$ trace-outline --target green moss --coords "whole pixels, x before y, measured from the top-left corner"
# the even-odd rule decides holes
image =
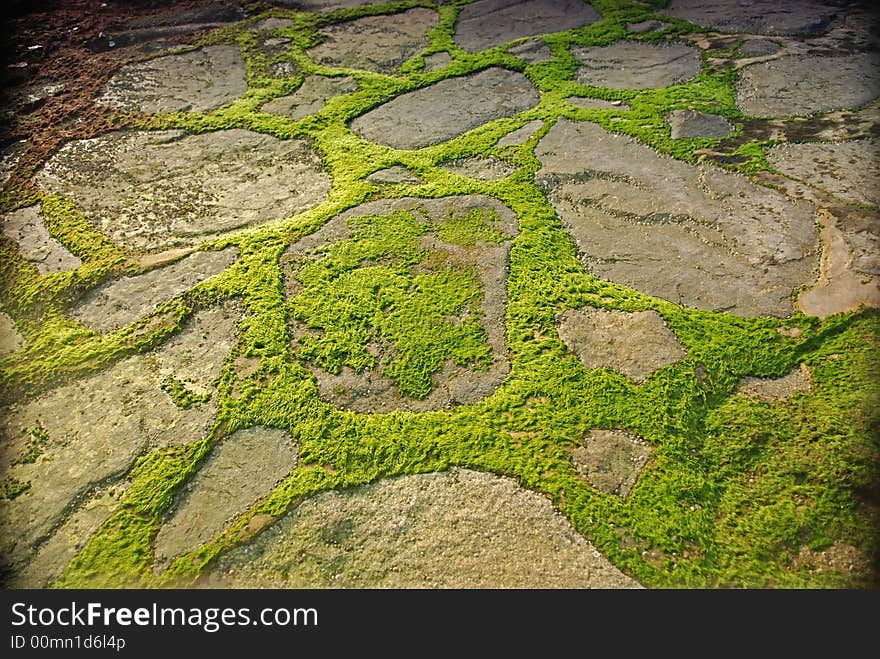
[[[208,402],[211,397],[210,392],[203,394],[198,394],[190,390],[185,383],[170,374],[162,381],[161,386],[162,390],[166,392],[178,408],[183,409],[188,409],[195,405],[201,405]]]
[[[49,440],[48,433],[38,420],[36,425],[27,432],[27,440],[24,447],[13,462],[12,465],[25,464],[33,464],[43,454],[45,447]]]
[[[0,499],[12,500],[29,490],[31,486],[30,482],[24,482],[19,480],[13,476],[9,475],[4,477],[0,486]]]

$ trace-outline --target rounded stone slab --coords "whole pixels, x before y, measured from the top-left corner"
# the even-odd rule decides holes
[[[443,142],[458,136],[491,120],[510,116],[536,105],[540,99],[538,92],[523,74],[495,67],[471,75],[446,79],[424,88],[401,95],[355,119],[351,124],[352,130],[365,139],[398,149],[416,149]]]
[[[841,56],[799,55],[788,56],[744,67],[741,71],[737,87],[736,105],[745,113],[753,116],[764,117],[806,115],[822,111],[853,108],[867,104],[880,96],[880,75],[876,53],[861,53]]]
[[[697,76],[700,71],[700,54],[696,48],[681,43],[671,42],[660,45],[629,41],[619,41],[607,46],[582,47],[572,46],[572,53],[582,64],[575,75],[578,84],[619,89],[641,89],[665,87],[685,82]]]
[[[456,22],[454,40],[463,49],[472,52],[479,51],[521,38],[568,30],[585,26],[600,20],[601,16],[590,6],[581,0],[478,0],[463,7]]]
[[[352,77],[335,78],[313,75],[305,78],[301,86],[294,94],[274,99],[262,106],[262,111],[287,117],[296,120],[302,119],[321,110],[328,100],[357,89],[357,84]]]
[[[632,434],[617,430],[594,429],[583,439],[583,445],[576,448],[572,453],[571,460],[573,465],[583,479],[600,491],[625,498],[629,495],[648,459],[652,449],[644,440]]]
[[[680,304],[743,315],[789,316],[792,312],[792,291],[816,279],[818,235],[812,203],[791,200],[781,193],[752,183],[745,177],[706,165],[693,166],[660,154],[632,138],[606,132],[594,124],[560,120],[535,148],[542,167],[535,179],[549,194],[550,200],[576,244],[585,265],[596,275]]]
[[[193,287],[202,281],[222,272],[237,259],[237,250],[233,248],[215,252],[197,252],[169,265],[159,267],[144,273],[109,282],[89,292],[80,304],[71,311],[72,316],[95,331],[106,332],[120,328],[144,316],[163,302]]]
[[[722,116],[691,110],[674,110],[665,117],[670,126],[672,139],[687,138],[722,138],[731,134],[735,128]]]
[[[619,311],[586,308],[565,311],[557,318],[560,337],[569,349],[576,354],[588,369],[607,368],[623,374],[638,383],[644,382],[651,373],[686,358],[685,350],[657,312],[652,310],[630,313]]]
[[[787,0],[783,3],[776,0],[672,0],[662,13],[723,32],[739,32],[775,35],[815,35],[825,32],[838,22],[842,16],[842,9],[829,3],[812,0]]]
[[[17,210],[3,217],[3,234],[16,242],[23,257],[36,265],[38,272],[42,275],[74,269],[82,264],[82,260],[70,253],[64,245],[50,235],[41,218],[41,214],[38,205]]]
[[[340,492],[328,492],[307,500],[246,546],[235,549],[211,566],[202,585],[209,587],[240,588],[639,588],[639,584],[616,568],[562,517],[547,498],[519,487],[513,479],[461,469],[453,469],[448,472],[404,476]]]
[[[329,66],[370,70],[380,72],[392,73],[406,60],[416,55],[428,46],[427,33],[438,23],[438,16],[435,11],[423,8],[414,8],[398,14],[369,16],[322,28],[321,33],[327,37],[326,41],[307,50],[307,54],[317,63]]]
[[[880,140],[872,138],[838,143],[801,143],[777,145],[767,150],[767,157],[770,165],[784,174],[821,189],[842,199],[860,204],[880,206]]]
[[[247,89],[244,60],[237,46],[209,46],[202,49],[181,54],[170,55],[143,62],[125,66],[108,82],[102,95],[96,99],[97,103],[126,110],[150,113],[184,111],[202,112],[218,108],[239,98]]]
[[[14,352],[24,345],[24,339],[18,331],[12,318],[4,312],[0,312],[0,357]]]
[[[161,563],[196,548],[222,531],[226,525],[260,498],[268,494],[297,464],[298,446],[287,431],[269,428],[255,427],[237,431],[221,441],[185,490],[170,520],[160,529],[155,542],[156,557]]]
[[[67,197],[76,203],[95,227],[115,241],[133,249],[146,250],[192,245],[237,229],[278,221],[313,207],[325,199],[330,187],[330,176],[321,170],[319,159],[303,140],[285,140],[241,129],[232,129],[187,136],[183,131],[116,131],[98,138],[71,142],[62,147],[38,174],[35,180],[44,190]]]

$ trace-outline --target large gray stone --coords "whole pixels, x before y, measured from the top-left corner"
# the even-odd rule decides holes
[[[538,92],[523,74],[495,67],[471,75],[446,79],[427,87],[399,96],[355,119],[351,124],[352,130],[368,140],[400,149],[415,149],[442,142],[458,136],[491,120],[510,116],[536,105],[540,99]]]
[[[731,134],[735,128],[722,116],[691,110],[675,110],[666,115],[666,119],[670,126],[672,139],[687,138],[722,138]]]
[[[328,100],[357,89],[357,84],[351,77],[333,78],[322,76],[313,75],[305,78],[302,85],[294,94],[275,99],[262,106],[263,111],[297,120],[316,113],[321,110]]]
[[[106,84],[104,93],[97,99],[97,103],[127,110],[149,113],[184,111],[208,111],[229,103],[240,97],[247,89],[244,60],[237,46],[209,46],[202,49],[181,54],[171,55],[125,66]]]
[[[784,174],[807,183],[845,200],[861,204],[880,206],[880,140],[872,138],[838,143],[806,143],[777,145],[767,150],[768,163]]]
[[[260,498],[268,494],[297,464],[298,446],[287,431],[269,428],[255,427],[237,431],[221,441],[193,479],[186,487],[184,494],[168,522],[161,527],[155,542],[157,560],[162,562],[193,549],[210,540],[224,529],[226,525]]]
[[[88,293],[80,304],[71,311],[71,315],[82,323],[99,332],[107,332],[125,326],[147,314],[163,302],[193,287],[202,281],[220,273],[236,260],[237,252],[233,247],[217,252],[197,252],[169,265],[159,267],[142,274],[122,278],[100,286]]]
[[[640,585],[613,566],[555,510],[547,498],[519,487],[513,479],[455,468],[445,473],[404,476],[344,491],[324,493],[306,501],[250,543],[223,556],[209,571],[204,586],[231,588],[632,588]]]
[[[17,210],[3,217],[3,234],[16,242],[23,257],[27,260],[35,264],[39,273],[44,275],[49,273],[60,272],[77,268],[82,264],[82,260],[70,253],[64,245],[50,235],[42,219],[38,205]]]
[[[463,7],[456,22],[454,39],[466,51],[474,52],[526,37],[578,28],[598,21],[601,17],[592,7],[580,0],[479,0]]]
[[[118,131],[93,139],[70,142],[59,150],[35,178],[43,189],[72,199],[84,212],[88,220],[112,239],[134,249],[153,249],[195,244],[234,230],[280,220],[313,207],[323,200],[330,189],[330,178],[309,146],[303,140],[283,140],[239,128],[194,135],[175,130],[151,132]]]
[[[398,14],[369,16],[322,28],[321,33],[327,37],[326,41],[307,50],[307,54],[316,62],[328,66],[361,69],[392,73],[405,61],[416,55],[428,46],[427,32],[437,25],[438,17],[435,11],[423,8],[414,8]]]
[[[725,310],[742,316],[757,315],[789,316],[792,312],[791,291],[812,281],[817,264],[817,232],[811,203],[793,201],[778,192],[751,183],[747,178],[706,165],[692,166],[656,152],[632,138],[609,133],[594,124],[560,120],[541,141],[535,151],[543,166],[535,178],[548,193],[553,205],[576,244],[586,266],[597,275],[671,301],[705,309]]]
[[[582,64],[575,77],[579,84],[620,89],[640,89],[665,87],[685,82],[697,76],[700,71],[700,55],[696,48],[680,43],[671,42],[661,45],[628,41],[619,41],[607,46],[573,47],[571,52]]]
[[[744,113],[754,116],[769,116],[806,115],[822,111],[859,107],[868,103],[880,96],[880,74],[877,56],[871,52],[833,57],[817,55],[793,55],[751,65],[742,69],[737,87],[737,105]]]
[[[683,19],[702,26],[725,32],[739,32],[778,35],[811,35],[823,33],[841,20],[844,10],[833,3],[810,0],[787,0],[783,3],[776,0],[671,0],[668,7],[662,10],[664,14]]]

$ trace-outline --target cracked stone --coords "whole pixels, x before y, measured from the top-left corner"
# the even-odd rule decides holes
[[[722,116],[691,110],[674,110],[665,117],[671,128],[671,139],[688,138],[722,138],[731,134],[734,130],[733,126]]]
[[[653,449],[637,436],[618,430],[610,430],[594,429],[589,432],[583,441],[583,445],[576,448],[572,454],[572,463],[580,476],[598,490],[625,498],[629,495]]]
[[[82,260],[70,253],[64,245],[50,235],[42,219],[38,205],[17,210],[3,217],[3,234],[17,243],[21,254],[27,260],[36,265],[38,272],[42,275],[70,270],[82,266]]]
[[[538,92],[523,74],[495,67],[471,75],[446,79],[424,88],[401,95],[355,119],[351,125],[353,131],[368,140],[398,149],[415,149],[449,140],[494,119],[511,116],[537,104],[540,99]],[[437,112],[437,108],[443,106],[444,112]]]
[[[788,400],[798,392],[809,392],[812,388],[812,378],[810,368],[805,364],[801,364],[800,367],[780,378],[763,378],[747,377],[740,381],[736,394],[771,402]]]
[[[233,129],[193,135],[177,130],[148,132],[119,130],[94,139],[70,142],[61,148],[36,176],[37,183],[46,191],[72,199],[94,226],[114,240],[133,249],[148,250],[193,245],[238,229],[277,221],[312,208],[325,199],[330,187],[330,176],[322,170],[319,159],[304,140],[285,140],[241,129]]]
[[[292,95],[277,98],[263,105],[262,111],[298,120],[319,112],[330,99],[356,90],[358,85],[354,79],[350,77],[334,78],[316,75],[306,77],[299,89]]]
[[[662,45],[628,41],[619,41],[607,46],[572,47],[572,54],[582,63],[575,76],[578,84],[619,89],[641,89],[665,87],[685,82],[697,76],[700,71],[700,54],[696,48],[681,43],[669,42]]]

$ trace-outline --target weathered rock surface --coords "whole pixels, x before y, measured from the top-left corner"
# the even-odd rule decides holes
[[[90,222],[115,241],[135,249],[152,249],[191,245],[234,230],[280,220],[313,207],[324,199],[330,188],[330,176],[321,170],[319,159],[303,140],[285,140],[240,129],[233,129],[189,136],[178,130],[147,132],[118,131],[93,139],[70,142],[59,150],[35,178],[44,190],[70,198],[81,208]]]
[[[6,313],[0,311],[0,356],[14,352],[24,345],[24,339],[17,330],[13,319]]]
[[[467,51],[475,52],[521,38],[582,27],[598,21],[601,17],[591,6],[579,0],[479,0],[463,7],[456,22],[454,38],[457,44]]]
[[[627,30],[634,33],[640,34],[642,33],[658,31],[663,29],[669,24],[657,20],[651,19],[633,23],[627,23]]]
[[[543,166],[536,176],[575,241],[585,265],[597,275],[665,299],[705,309],[725,310],[740,315],[791,315],[791,291],[814,280],[817,261],[817,232],[811,204],[793,201],[778,192],[750,183],[747,178],[705,165],[692,166],[657,153],[632,138],[608,133],[594,124],[560,120],[541,141],[535,151]]]
[[[546,43],[539,39],[532,39],[514,46],[509,49],[510,53],[527,63],[538,63],[548,61],[553,58],[552,53]]]
[[[372,173],[367,178],[369,182],[388,184],[417,184],[421,182],[420,178],[408,169],[402,166],[393,166]]]
[[[810,368],[805,364],[801,364],[800,367],[780,378],[761,378],[747,377],[740,382],[737,390],[737,394],[772,402],[787,400],[799,392],[804,392],[812,390],[812,380]]]
[[[619,101],[609,101],[602,99],[571,96],[565,99],[566,101],[578,107],[588,109],[626,111],[630,109],[627,105]]]
[[[320,30],[328,39],[320,44],[307,50],[307,54],[317,63],[329,66],[361,69],[391,73],[404,62],[426,48],[428,44],[427,33],[439,22],[436,11],[423,8],[414,8],[398,14],[365,17],[329,26]]]
[[[569,349],[577,355],[588,369],[607,368],[623,374],[636,382],[642,383],[652,372],[686,358],[686,353],[674,334],[669,330],[661,316],[652,310],[629,313],[620,311],[583,308],[565,311],[557,318],[560,337]]]
[[[443,169],[460,175],[483,180],[499,180],[508,176],[516,170],[516,166],[509,162],[493,156],[486,157],[476,157],[457,159],[443,165]]]
[[[376,0],[268,0],[270,4],[285,8],[311,12],[326,13],[340,9],[347,8],[351,8],[376,2]]]
[[[222,272],[237,259],[237,252],[233,247],[217,252],[196,252],[174,263],[137,275],[121,278],[98,287],[86,295],[81,303],[70,312],[72,316],[89,327],[100,332],[107,332],[124,326],[147,314],[163,302],[193,287],[202,281]]]
[[[97,103],[127,110],[148,113],[187,111],[202,112],[218,108],[239,98],[247,89],[244,60],[237,46],[210,46],[191,52],[166,56],[125,66],[107,83],[104,93],[97,99]]]
[[[424,88],[401,95],[355,119],[351,125],[353,131],[370,141],[400,149],[415,149],[442,142],[458,136],[491,120],[510,116],[536,105],[540,99],[537,91],[523,74],[495,67],[471,75],[446,79]],[[443,112],[438,112],[437,107],[443,107]]]
[[[425,65],[424,70],[430,72],[439,70],[446,67],[452,62],[452,58],[448,52],[443,51],[443,52],[434,53],[425,57]]]
[[[743,112],[753,116],[772,116],[805,115],[817,112],[857,107],[867,104],[880,96],[880,73],[877,66],[877,56],[871,52],[832,57],[817,55],[793,55],[751,65],[742,69],[737,87],[737,105]]]
[[[739,32],[778,35],[815,35],[826,31],[840,20],[842,9],[833,4],[811,0],[795,0],[782,3],[771,0],[672,0],[663,13],[703,26],[726,32]]]
[[[299,89],[293,94],[275,99],[262,106],[263,111],[297,120],[316,113],[321,110],[329,99],[339,96],[357,89],[357,84],[352,77],[333,78],[315,75],[306,77]]]
[[[608,494],[614,494],[624,498],[628,496],[647,461],[652,450],[642,439],[629,433],[617,430],[593,429],[584,439],[584,443],[573,451],[571,461],[581,477],[594,487]]]
[[[64,245],[51,236],[42,220],[38,205],[17,210],[3,217],[3,234],[10,238],[18,244],[20,252],[25,259],[35,264],[39,273],[44,275],[49,273],[60,272],[77,268],[82,264],[82,260],[70,253]]]
[[[190,483],[186,486],[184,494],[168,522],[161,527],[155,542],[156,556],[160,563],[196,548],[222,531],[226,525],[260,498],[268,494],[297,464],[298,447],[288,432],[278,429],[256,427],[240,430],[222,440]]]
[[[784,174],[813,186],[847,201],[880,206],[880,140],[872,138],[838,143],[806,143],[777,145],[767,150],[767,157],[770,165]]]
[[[755,38],[746,40],[738,49],[738,55],[746,57],[761,57],[776,54],[782,47],[778,42],[767,39],[759,39]]]
[[[640,89],[664,87],[682,83],[696,77],[700,71],[700,52],[691,46],[674,42],[659,45],[629,41],[619,41],[607,46],[573,47],[571,52],[582,64],[577,73],[576,80],[579,84],[620,89]]]
[[[203,584],[208,587],[325,588],[631,588],[640,586],[613,566],[558,513],[544,496],[519,488],[512,479],[455,468],[449,472],[400,477],[344,491],[324,493],[306,501],[250,543],[221,557]]]
[[[722,116],[691,110],[674,110],[665,117],[671,128],[671,139],[688,138],[722,138],[731,134],[735,128]]]
[[[499,139],[495,146],[499,147],[516,146],[524,143],[544,126],[544,122],[540,120],[533,120],[528,122],[521,127],[511,132]]]

